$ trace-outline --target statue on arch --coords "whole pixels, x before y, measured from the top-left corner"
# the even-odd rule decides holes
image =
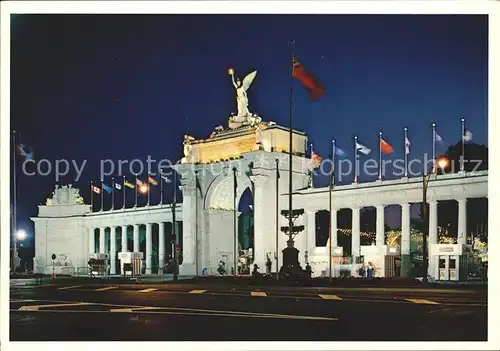
[[[189,163],[191,162],[192,150],[191,141],[192,143],[195,139],[195,138],[186,134],[185,136],[184,134],[184,139],[183,146],[184,144],[183,150],[184,156],[181,161],[181,163]]]
[[[244,78],[242,83],[237,77],[235,81],[234,71],[231,67],[228,71],[229,75],[231,75],[232,83],[236,90],[236,94],[237,106],[238,112],[236,116],[232,117],[234,122],[238,122],[242,123],[247,121],[251,117],[253,116],[248,107],[248,100],[247,91],[255,78],[257,71],[254,71],[250,73]]]

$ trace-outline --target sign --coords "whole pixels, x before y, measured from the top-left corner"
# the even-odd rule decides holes
[[[452,247],[440,247],[439,250],[439,252],[447,252],[449,253],[452,252],[450,253],[454,252],[454,248]]]

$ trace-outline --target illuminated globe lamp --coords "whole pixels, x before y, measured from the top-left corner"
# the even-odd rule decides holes
[[[147,193],[148,189],[148,185],[144,184],[141,184],[139,188],[139,191],[143,194]]]
[[[449,158],[447,156],[441,155],[443,156],[439,156],[436,161],[436,165],[442,170],[446,168],[449,164]]]
[[[234,74],[234,69],[233,68],[229,68],[228,70],[228,74],[230,75]]]
[[[16,238],[17,240],[21,240],[21,241],[25,239],[26,238],[26,234],[25,230],[21,229],[19,230],[17,230],[16,234]]]

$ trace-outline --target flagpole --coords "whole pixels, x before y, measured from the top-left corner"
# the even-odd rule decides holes
[[[114,198],[115,188],[115,184],[114,177],[112,177],[112,203],[111,210],[114,210]]]
[[[93,192],[94,194],[93,185],[93,181],[91,181],[90,184],[90,190],[91,206],[91,211],[92,213],[94,209],[93,204]]]
[[[408,175],[408,162],[407,145],[407,129],[405,126],[404,131],[404,144],[405,150],[404,148],[405,156],[405,177],[409,176]]]
[[[433,166],[432,173],[436,173],[435,161],[436,159],[435,151],[436,147],[436,124],[434,123],[432,123],[433,135],[433,143],[432,152]]]
[[[379,132],[379,177],[378,177],[380,181],[382,178],[382,132]]]
[[[461,122],[462,140],[461,158],[460,171],[463,172],[464,170],[465,150],[465,143],[464,139],[465,131],[465,119],[463,118],[461,118]]]
[[[172,210],[172,233],[174,244],[174,251],[172,255],[174,259],[174,273],[173,280],[176,281],[178,280],[178,258],[177,249],[178,241],[177,243],[176,218],[176,205],[177,199],[176,192],[177,194],[176,176],[176,172],[174,168],[174,178],[173,182],[174,184]],[[161,201],[163,205],[163,191],[162,189],[161,197],[162,201]],[[163,183],[163,176],[161,176],[161,180]]]
[[[279,277],[279,273],[278,275],[279,269],[279,176],[280,178],[279,171],[279,159],[278,157],[275,161],[276,165],[276,190],[275,195],[276,199],[276,204],[275,208],[276,212],[276,239],[275,237],[276,245],[276,253],[275,257],[276,265],[276,278],[278,281]],[[306,146],[307,148],[307,143]]]
[[[123,203],[122,208],[125,209],[126,197],[126,192],[125,194],[126,190],[125,181],[125,176],[123,176],[123,182],[122,186],[123,190]]]
[[[164,182],[163,176],[160,171],[160,203],[158,204],[162,205],[163,203],[163,180]]]
[[[237,202],[236,204],[237,197],[237,193],[236,172],[236,167],[232,167],[233,173],[233,226],[234,234],[233,232],[234,240],[234,274],[236,276],[238,275],[237,268],[237,254],[238,244],[237,217],[236,219],[237,213]]]
[[[149,190],[151,190],[150,181],[150,174],[148,171],[148,178],[147,185],[148,189],[147,190],[148,194],[147,201],[147,207],[149,207],[150,203],[150,195],[151,191]]]
[[[330,172],[329,189],[329,213],[330,217],[329,222],[329,276],[330,282],[332,279],[332,215],[333,217],[332,210],[332,191],[334,180],[334,173],[335,151],[335,140],[332,140],[332,164]]]
[[[102,213],[103,209],[103,199],[104,199],[103,195],[104,191],[103,184],[103,179],[101,179],[101,208],[100,210]]]
[[[311,171],[311,176],[310,180],[311,188],[314,188],[314,171]],[[311,142],[310,146],[311,154],[311,159],[313,158],[314,154],[313,148],[313,144]],[[314,163],[314,160],[313,161]]]
[[[135,192],[135,203],[134,208],[138,207],[137,206],[138,198],[138,186],[137,179],[138,181],[137,174],[135,174],[135,188],[134,186]]]
[[[355,153],[355,170],[354,183],[357,183],[358,181],[358,158],[357,141],[357,136],[354,137],[355,141],[354,149]]]
[[[293,151],[293,103],[294,105],[293,96],[293,74],[294,52],[293,46],[296,40],[291,40],[292,51],[291,64],[290,68],[291,72],[290,77],[290,95],[289,118],[289,181],[289,187],[288,191],[289,201],[288,226],[288,233],[289,237],[287,243],[287,248],[293,248],[293,236],[292,232],[293,226],[293,218],[292,213],[293,209],[292,190],[293,192],[292,179]]]
[[[12,221],[12,239],[13,243],[12,262],[12,271],[15,272],[16,266],[15,268],[16,262],[17,240],[16,236],[17,228],[17,174],[16,170],[17,166],[16,155],[16,150],[17,146],[16,141],[16,132],[17,131],[13,130],[13,136],[12,134],[13,144],[13,185],[14,189],[13,194],[13,198]]]

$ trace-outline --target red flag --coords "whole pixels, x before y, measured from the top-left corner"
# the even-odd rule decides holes
[[[318,100],[324,93],[326,89],[316,76],[315,77],[312,73],[308,72],[300,62],[293,56],[293,64],[292,77],[296,78],[302,82],[309,94],[309,98],[312,100]]]
[[[100,188],[93,185],[91,185],[92,191],[98,194],[101,194],[101,190]]]
[[[381,151],[385,154],[390,154],[394,151],[393,150],[392,146],[385,141],[386,140],[381,139],[380,142]]]
[[[311,158],[313,162],[314,168],[317,168],[320,164],[322,160],[322,157],[317,154],[313,151],[311,157]]]

